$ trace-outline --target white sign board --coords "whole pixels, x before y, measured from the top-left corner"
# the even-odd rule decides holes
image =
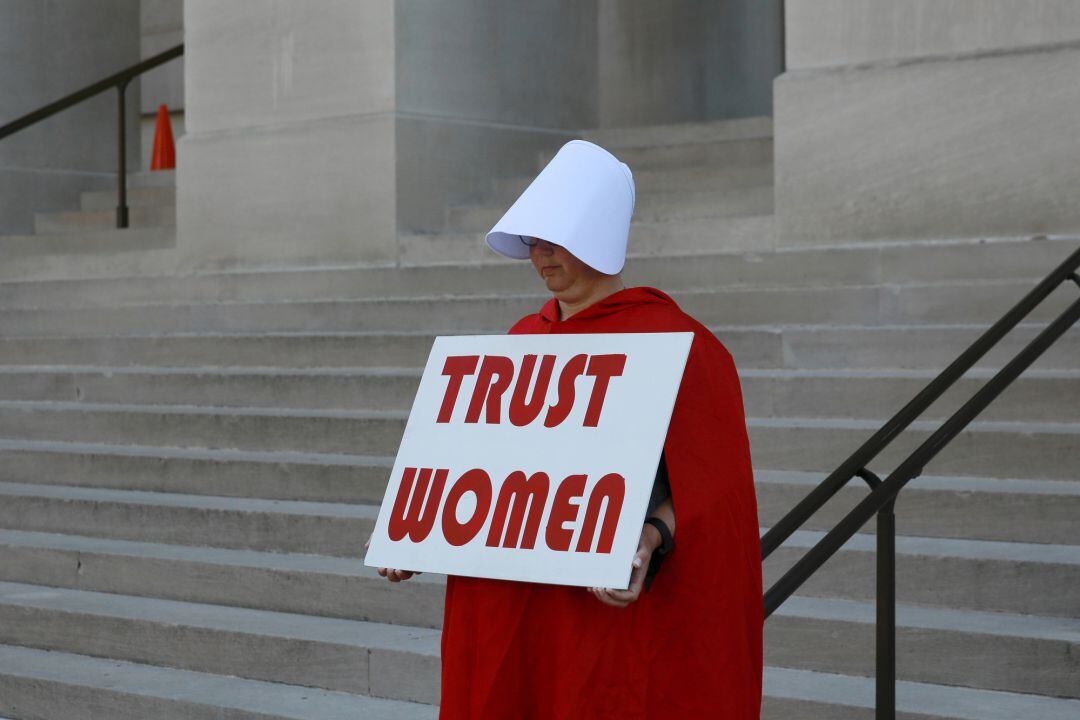
[[[429,356],[402,439],[365,561],[368,566],[559,584],[627,588],[662,448],[693,333],[648,333],[468,336],[437,337]]]

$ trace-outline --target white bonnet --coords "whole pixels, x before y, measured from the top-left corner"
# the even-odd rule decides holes
[[[586,264],[602,273],[613,275],[620,272],[624,264],[631,217],[635,203],[635,185],[630,168],[602,147],[580,138],[565,143],[486,236],[486,243],[497,252],[511,258],[524,259],[529,258],[529,248],[521,240],[522,236],[538,237],[563,247]]]

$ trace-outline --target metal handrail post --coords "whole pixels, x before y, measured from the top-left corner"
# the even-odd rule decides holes
[[[895,552],[895,496],[877,514],[877,572],[876,595],[876,720],[895,720],[896,642]]]
[[[876,591],[876,663],[875,681],[876,709],[875,720],[895,720],[895,684],[896,680],[895,663],[896,649],[895,634],[895,529],[894,497],[887,502],[877,514]],[[867,468],[862,468],[855,473],[866,482],[872,491],[882,484],[881,478]]]
[[[118,202],[116,210],[116,228],[129,228],[129,214],[126,199],[126,129],[125,92],[129,81],[125,79],[117,83],[118,97]]]

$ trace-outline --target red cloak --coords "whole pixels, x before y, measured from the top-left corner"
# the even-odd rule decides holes
[[[758,720],[761,700],[763,611],[760,544],[756,501],[740,383],[731,355],[709,330],[683,312],[669,296],[652,287],[622,289],[561,322],[555,298],[511,327],[510,334],[693,331],[695,335],[664,444],[676,522],[676,547],[666,558],[651,587],[625,609],[604,605],[583,587],[448,576],[442,638],[442,679],[441,720],[500,720],[689,719]]]

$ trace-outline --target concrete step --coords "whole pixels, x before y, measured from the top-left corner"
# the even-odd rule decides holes
[[[99,278],[137,274],[156,275],[174,272],[179,265],[181,258],[175,246],[175,228],[135,228],[120,232],[122,237],[121,249],[112,250],[67,252],[54,244],[55,252],[32,254],[23,253],[13,257],[0,250],[0,283],[19,282],[60,281],[71,279]],[[168,236],[172,241],[141,242],[132,238],[145,233]],[[80,234],[62,236],[70,239],[79,238]],[[116,236],[118,231],[112,230],[107,235]]]
[[[739,138],[684,138],[683,142],[658,145],[625,145],[613,151],[619,160],[627,164],[635,174],[639,171],[665,169],[680,169],[691,166],[717,166],[732,168],[771,166],[773,162],[773,139],[771,133],[763,136],[747,136]],[[541,170],[554,156],[560,147],[552,147],[538,153],[537,171]]]
[[[22,484],[143,491],[225,497],[274,499],[329,503],[381,503],[393,462],[393,456],[320,455],[290,452],[264,452],[16,440],[0,440],[0,481]],[[906,486],[897,504],[901,532],[926,536],[1080,545],[1080,530],[1074,520],[1080,507],[1080,491],[1074,481],[922,475]],[[759,463],[756,471],[759,514],[763,524],[773,524],[800,501],[833,467],[816,472],[769,470]],[[859,482],[852,482],[809,520],[807,530],[828,530],[867,493]]]
[[[765,215],[773,213],[773,187],[769,185],[735,188],[725,192],[654,193],[642,195],[635,207],[633,217],[636,222],[649,222],[653,223],[673,220],[748,215]],[[487,232],[494,226],[507,210],[505,205],[464,205],[447,208],[446,231],[452,233]]]
[[[187,404],[191,405],[265,407],[302,407],[328,409],[408,410],[416,393],[422,371],[418,368],[366,368],[280,369],[227,368],[209,369],[144,367],[42,366],[0,366],[0,399],[71,401],[106,403]]]
[[[128,183],[129,189],[133,189],[147,187],[176,187],[176,172],[174,168],[170,170],[159,170],[155,171],[143,170],[128,173]]]
[[[771,115],[743,118],[694,122],[684,122],[659,125],[644,125],[589,129],[581,131],[580,137],[600,145],[612,152],[626,148],[646,147],[771,137],[773,133],[773,123]]]
[[[152,185],[129,187],[127,191],[127,204],[132,208],[138,208],[170,206],[175,208],[176,200],[176,191],[175,184],[169,185]],[[100,211],[115,210],[118,196],[115,190],[109,191],[97,191],[80,193],[80,208],[85,211]]]
[[[89,230],[76,233],[62,233],[47,235],[0,236],[0,260],[3,266],[47,255],[86,255],[109,254],[124,251],[168,248],[175,246],[175,228],[168,227],[152,228],[133,228],[118,230],[114,228]],[[7,268],[0,277],[4,279],[26,279],[18,273],[7,271],[12,268]]]
[[[1038,718],[1042,720],[1073,720],[1080,711],[1080,701],[1029,694],[985,690],[941,684],[898,681],[896,687],[896,720],[1014,720],[1018,718]],[[875,720],[875,681],[871,678],[766,666],[763,673],[762,720]]]
[[[399,328],[445,334],[502,332],[520,317],[536,312],[550,296],[538,294],[461,296],[448,298],[369,298],[126,305],[111,307],[78,307],[0,310],[0,333],[7,336],[193,332],[265,331],[269,332],[393,330]],[[958,284],[840,286],[824,288],[747,288],[676,291],[672,295],[683,309],[704,324],[745,325],[914,325],[930,323],[994,323],[1032,288],[1029,282],[1002,281]],[[1078,298],[1074,287],[1061,286],[1028,315],[1030,321],[1050,321]]]
[[[1080,592],[1073,584],[1080,576],[1080,545],[1002,542],[900,535],[896,539],[896,589],[898,602],[948,608],[1080,619]],[[859,533],[850,539],[839,553],[833,557],[798,590],[802,597],[845,598],[873,603],[876,599],[876,533]],[[798,531],[765,561],[763,583],[766,591],[825,535],[825,531]]]
[[[230,498],[59,486],[0,483],[0,528],[34,532],[61,533],[147,542],[360,558],[374,525],[378,506]]]
[[[628,246],[628,253],[645,256],[666,256],[741,251],[766,252],[775,248],[774,217],[770,215],[695,218],[649,222],[634,221],[631,225]],[[454,264],[484,262],[517,262],[500,256],[488,247],[484,241],[487,230],[480,232],[402,235],[399,239],[399,261],[404,265]]]
[[[67,653],[8,645],[0,647],[0,712],[15,718],[71,718],[74,707],[87,709],[78,717],[106,720],[220,720],[227,717],[231,720],[353,720],[357,718],[376,718],[388,720],[435,720],[439,711],[432,705],[390,700],[295,685],[253,680]]]
[[[0,366],[0,400],[27,400],[102,403],[181,404],[226,407],[302,407],[320,409],[410,410],[422,374],[419,367],[383,368],[203,368],[130,366],[18,366]],[[800,417],[877,418],[890,416],[918,394],[938,374],[933,371],[871,370],[812,370],[740,368],[739,372],[746,414],[758,417]],[[1036,420],[1080,422],[1080,405],[1062,399],[1080,396],[1080,371],[1029,369],[979,417],[986,420]],[[923,414],[923,419],[944,419],[992,377],[990,370],[972,370]]]
[[[115,208],[111,209],[35,213],[34,227],[36,233],[42,235],[80,233],[91,231],[116,230]],[[175,206],[152,205],[154,206],[130,206],[129,211],[129,228],[175,226],[176,222]]]
[[[763,287],[798,287],[1004,280],[1027,281],[1033,286],[1080,245],[1076,238],[1035,240],[1018,239],[989,242],[913,243],[788,250],[760,253],[720,253],[662,257],[634,256],[629,259],[623,275],[628,285],[650,285],[669,291],[747,286]],[[13,280],[0,283],[0,307],[96,306],[147,302],[242,301],[289,299],[440,296],[468,293],[517,294],[530,288],[544,292],[529,263],[511,261],[410,267],[348,266],[192,273],[179,276],[144,273],[122,275],[122,267],[108,277],[55,280]]]
[[[1076,698],[1080,693],[1076,680],[1080,667],[1080,620],[1005,613],[980,612],[898,604],[896,610],[897,679],[1060,697]],[[845,599],[792,596],[765,624],[765,661],[768,665],[855,675],[871,675],[874,667],[875,604]]]
[[[360,716],[387,720],[435,720],[438,709],[429,705],[387,700],[304,687],[244,679],[24,647],[1,646],[0,655],[0,710],[13,717],[65,717],[72,707],[93,707],[110,720],[219,720],[226,711],[231,720],[351,720]],[[1068,699],[904,681],[897,683],[898,720],[1014,720],[1021,717],[1043,720],[1072,720],[1080,710],[1080,702]],[[868,678],[784,668],[764,668],[762,720],[873,720],[874,682]]]
[[[334,503],[381,503],[393,462],[391,456],[335,455],[280,451],[266,452],[105,444],[0,439],[0,480],[7,482],[58,485],[246,498],[259,498]]]
[[[925,466],[924,471],[932,474],[1034,479],[1076,479],[1076,458],[1080,449],[1080,425],[1065,423],[1026,423],[977,421],[969,425],[939,454]],[[781,470],[830,471],[882,426],[882,420],[785,418],[775,419],[749,418],[747,423],[755,466]],[[878,474],[884,476],[927,439],[941,424],[934,421],[916,421],[879,456],[875,463]]]
[[[930,474],[919,476],[906,485],[895,504],[898,533],[928,537],[993,541],[1080,545],[1080,525],[1075,521],[1080,504],[1080,483],[1075,480],[1041,480]],[[822,482],[830,471],[813,472],[785,471],[756,468],[755,473],[759,520],[764,525],[774,525]],[[830,530],[869,493],[862,479],[854,478],[809,519],[803,529],[810,531]],[[864,532],[875,533],[876,521],[864,526]]]
[[[408,583],[391,584],[360,559],[304,554],[185,546],[61,534],[0,530],[0,544],[6,561],[0,565],[0,580],[128,595],[433,628],[441,627],[445,576],[423,572]]]
[[[286,450],[310,453],[393,455],[397,451],[408,414],[402,411],[330,410],[265,408],[220,408],[185,405],[170,406],[21,401],[0,401],[0,437],[11,439],[229,449],[272,452]],[[1073,479],[1080,442],[1080,423],[1054,422],[974,421],[947,448],[926,466],[930,473],[1042,479]],[[750,417],[746,420],[756,465],[781,470],[830,470],[884,424],[882,419],[761,418]],[[879,474],[896,465],[941,425],[935,421],[917,421],[881,455]],[[1008,455],[1000,451],[1003,446],[1010,447]]]
[[[403,411],[336,410],[238,407],[226,408],[190,405],[154,405],[17,401],[0,401],[0,437],[11,439],[44,440],[89,443],[115,443],[175,447],[192,447],[265,451],[289,451],[370,455],[396,454],[408,413]]]
[[[748,415],[759,417],[881,418],[891,416],[924,389],[938,373],[934,370],[805,370],[748,368],[739,371],[745,410]],[[1080,422],[1080,404],[1067,402],[1065,398],[1080,397],[1080,374],[1076,371],[1055,371],[1030,369],[1022,375],[979,416],[985,420],[1037,420]],[[994,376],[991,370],[971,370],[921,415],[922,419],[945,419]]]
[[[740,165],[705,164],[682,167],[636,169],[631,165],[635,183],[636,197],[655,192],[714,192],[719,193],[742,187],[768,185],[773,183],[774,171],[772,161],[762,161],[755,163],[744,163]],[[534,180],[540,169],[536,173],[495,179],[492,183],[491,204],[509,207]]]
[[[2,582],[0,589],[0,637],[5,643],[170,666],[205,672],[226,672],[238,676],[426,702],[438,701],[439,634],[436,630],[61,589]],[[941,609],[901,604],[897,606],[898,679],[1075,698],[1080,620]],[[873,667],[873,604],[842,599],[793,597],[767,622],[765,634],[768,665],[859,676]],[[136,645],[125,639],[135,634],[147,640]]]
[[[100,335],[84,337],[42,336],[0,337],[0,365],[58,364],[155,365],[174,367],[286,367],[297,368],[423,366],[436,335],[422,332],[303,332],[287,333],[256,332]],[[891,368],[941,371],[986,331],[988,325],[936,325],[918,326],[727,326],[715,325],[710,328],[732,354],[739,368],[799,368],[804,369]],[[1023,322],[977,363],[976,368],[1000,368],[1045,328],[1045,324]],[[1080,369],[1080,333],[1068,332],[1033,363],[1033,369]]]
[[[0,582],[0,643],[155,665],[430,704],[439,702],[439,632],[430,629],[136,597]]]
[[[393,585],[362,564],[362,558],[187,546],[30,531],[0,530],[0,544],[6,561],[0,568],[0,580],[133,595],[436,628],[442,625],[443,576],[426,572],[403,584]],[[900,602],[956,608],[1066,617],[1079,617],[1080,546],[946,539],[902,535],[897,538],[897,591]],[[875,535],[860,532],[799,591],[800,596],[875,600]],[[825,533],[821,531],[798,531],[765,562],[765,584],[768,588]]]

